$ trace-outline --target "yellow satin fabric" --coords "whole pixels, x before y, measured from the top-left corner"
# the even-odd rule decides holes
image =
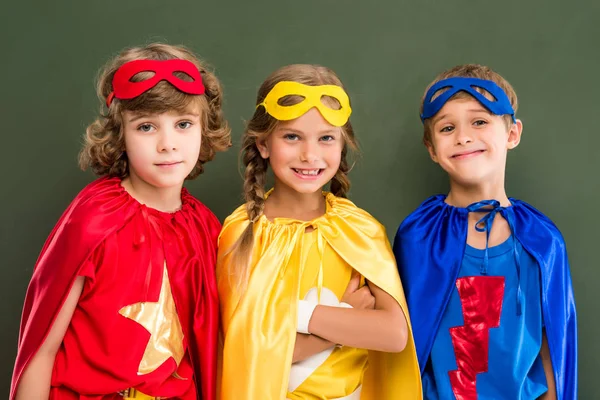
[[[296,307],[300,293],[301,271],[299,267],[302,255],[301,239],[307,227],[313,227],[335,253],[367,279],[395,298],[402,308],[409,324],[409,337],[405,350],[400,353],[386,353],[369,351],[367,370],[364,375],[361,400],[407,399],[422,399],[421,382],[412,332],[405,299],[395,262],[384,228],[374,218],[351,202],[328,193],[326,197],[327,209],[323,216],[308,222],[279,218],[271,222],[263,214],[254,225],[254,245],[250,267],[250,275],[246,291],[242,297],[230,284],[229,274],[231,255],[226,252],[237,240],[249,222],[243,205],[226,219],[219,240],[219,257],[217,265],[217,275],[221,309],[223,339],[220,396],[221,400],[285,400],[296,334]]]
[[[128,393],[123,396],[123,400],[129,400],[133,399],[138,400],[160,400],[160,398],[147,395],[133,388],[131,388],[126,391],[126,393]]]
[[[183,342],[184,336],[180,321],[176,310],[165,261],[163,269],[163,274],[160,294],[157,302],[140,302],[121,308],[119,313],[143,326],[151,334],[138,369],[139,376],[153,372],[172,356],[178,367],[185,353]]]
[[[311,375],[292,392],[288,392],[287,398],[291,400],[313,400],[342,398],[351,394],[361,385],[364,372],[367,366],[368,350],[344,346],[340,348],[335,348],[326,360],[313,371]],[[321,236],[318,230],[303,234],[301,239],[302,253],[300,265],[296,266],[301,271],[299,299],[304,299],[310,289],[315,287],[319,288],[319,276],[321,275],[322,287],[334,293],[339,301],[343,295],[351,277],[352,269],[327,243],[323,246],[319,245]]]

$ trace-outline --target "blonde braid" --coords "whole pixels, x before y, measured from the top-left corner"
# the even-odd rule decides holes
[[[245,172],[244,189],[244,194],[246,202],[246,208],[250,222],[232,249],[233,255],[233,259],[230,265],[230,275],[236,278],[236,287],[243,292],[247,284],[248,278],[249,263],[254,242],[253,230],[254,224],[263,213],[265,202],[265,185],[268,162],[262,158],[256,146],[256,137],[252,136],[247,136],[242,150],[243,154],[243,161],[246,166]]]

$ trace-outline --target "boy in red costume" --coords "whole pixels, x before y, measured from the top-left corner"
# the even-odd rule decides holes
[[[210,399],[215,399],[216,342],[218,323],[218,304],[214,273],[216,258],[216,240],[221,226],[212,212],[183,188],[184,180],[198,176],[217,151],[223,151],[230,146],[230,131],[221,112],[222,91],[218,80],[192,53],[182,47],[154,44],[145,47],[125,50],[107,65],[99,79],[98,94],[108,107],[97,120],[88,127],[80,161],[82,168],[90,168],[101,177],[81,191],[64,213],[48,238],[38,259],[26,296],[10,398],[25,399]]]

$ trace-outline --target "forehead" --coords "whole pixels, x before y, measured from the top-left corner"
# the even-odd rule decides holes
[[[470,112],[484,112],[489,114],[489,111],[479,102],[471,96],[467,94],[466,96],[461,96],[457,98],[453,98],[446,102],[439,112],[434,116],[433,120],[438,120],[443,117],[455,115],[459,113]]]
[[[141,116],[152,117],[173,117],[173,118],[186,115],[187,116],[200,116],[201,107],[198,103],[192,102],[187,106],[180,109],[176,108],[164,110],[143,109],[137,110],[123,110],[122,115],[125,120]]]
[[[280,121],[274,131],[287,130],[293,130],[308,135],[316,135],[324,133],[333,134],[331,133],[341,132],[341,128],[334,126],[327,122],[316,108],[312,108],[300,117],[289,121]]]
[[[119,105],[121,111],[129,111],[148,114],[157,114],[175,111],[182,113],[188,112],[195,109],[197,113],[201,111],[206,112],[208,108],[208,104],[204,95],[189,95],[181,92],[174,88],[167,82],[160,82],[157,86],[135,98],[121,101]]]

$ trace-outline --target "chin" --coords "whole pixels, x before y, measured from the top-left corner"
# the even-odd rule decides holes
[[[312,186],[304,185],[294,185],[289,187],[299,194],[313,194],[318,192],[320,193],[323,189],[323,185],[310,185]]]
[[[150,182],[149,183],[153,186],[159,189],[166,189],[181,186],[184,180],[183,178],[178,178],[172,177],[174,178],[166,179],[157,179]]]
[[[303,183],[305,184],[295,182],[291,182],[281,182],[290,189],[300,194],[312,194],[317,192],[321,192],[325,183],[317,182]]]
[[[477,175],[451,175],[451,179],[456,183],[461,186],[466,187],[476,187],[485,184],[488,180],[486,177]]]

